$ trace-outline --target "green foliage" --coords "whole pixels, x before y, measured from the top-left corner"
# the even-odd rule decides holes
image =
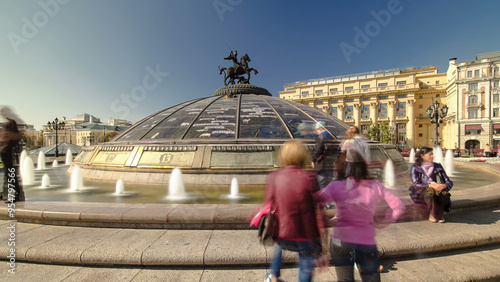
[[[374,141],[378,141],[380,142],[389,144],[391,141],[391,136],[390,127],[388,122],[385,121],[371,126],[366,135],[366,137]]]

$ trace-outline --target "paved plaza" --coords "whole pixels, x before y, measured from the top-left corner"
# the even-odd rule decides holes
[[[256,230],[248,229],[247,216],[256,205],[210,205],[103,203],[81,203],[38,201],[16,203],[15,242],[15,275],[7,273],[10,267],[6,258],[11,254],[7,245],[10,235],[8,227],[13,223],[7,221],[8,210],[5,203],[0,207],[0,242],[1,272],[0,281],[246,281],[263,281],[271,256],[271,247],[261,245],[256,236]],[[454,207],[445,224],[435,224],[421,218],[420,213],[407,198],[402,198],[408,207],[403,220],[378,231],[377,239],[384,269],[382,279],[386,281],[498,281],[500,277],[500,203],[499,182],[469,190],[458,190],[453,193]],[[286,268],[282,273],[281,281],[296,281],[298,272],[295,262],[297,258],[293,253],[285,253]],[[500,165],[478,163],[462,164],[476,169],[500,173]],[[336,281],[335,269],[331,266],[327,271],[314,277],[314,281]]]

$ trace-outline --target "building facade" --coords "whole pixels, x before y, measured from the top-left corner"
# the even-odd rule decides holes
[[[392,142],[401,148],[405,148],[421,146],[432,146],[434,142],[434,131],[435,125],[431,123],[424,110],[437,100],[441,105],[447,104],[447,73],[439,74],[437,66],[427,66],[414,68],[385,70],[365,73],[301,81],[285,85],[284,91],[279,92],[280,98],[295,101],[324,111],[351,125],[356,125],[365,135],[371,126],[383,122],[388,122],[394,137]],[[447,146],[452,140],[447,141],[442,134],[444,126],[439,126],[440,145]]]
[[[499,70],[500,66],[500,52],[494,52],[475,56],[477,60],[471,61],[458,63],[457,93],[457,120],[459,128],[459,147],[465,149],[484,149],[486,144],[490,144],[495,149],[500,140],[500,117],[499,113],[500,103],[499,99],[500,91],[500,74]]]

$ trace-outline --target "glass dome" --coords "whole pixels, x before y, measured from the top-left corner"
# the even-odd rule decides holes
[[[219,95],[217,91],[213,96],[194,100],[176,105],[156,113],[142,120],[114,139],[111,143],[158,143],[171,142],[177,140],[193,141],[202,139],[213,141],[261,140],[278,139],[314,139],[316,134],[315,127],[319,121],[335,139],[341,139],[349,125],[323,112],[298,103],[277,98],[270,95],[249,93],[224,95]]]

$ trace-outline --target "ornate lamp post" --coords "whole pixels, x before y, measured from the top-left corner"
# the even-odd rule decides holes
[[[54,121],[51,124],[50,120],[47,124],[48,128],[50,129],[54,129],[56,134],[56,142],[55,140],[56,145],[55,156],[58,157],[59,157],[58,146],[58,130],[62,130],[64,127],[65,123],[63,122],[59,122],[58,118],[56,117]]]
[[[447,105],[446,105],[439,110],[440,103],[437,101],[427,108],[426,113],[431,121],[431,123],[435,123],[435,136],[434,141],[436,147],[438,144],[438,130],[439,124],[443,122],[442,119],[443,119],[447,116],[448,109]]]

